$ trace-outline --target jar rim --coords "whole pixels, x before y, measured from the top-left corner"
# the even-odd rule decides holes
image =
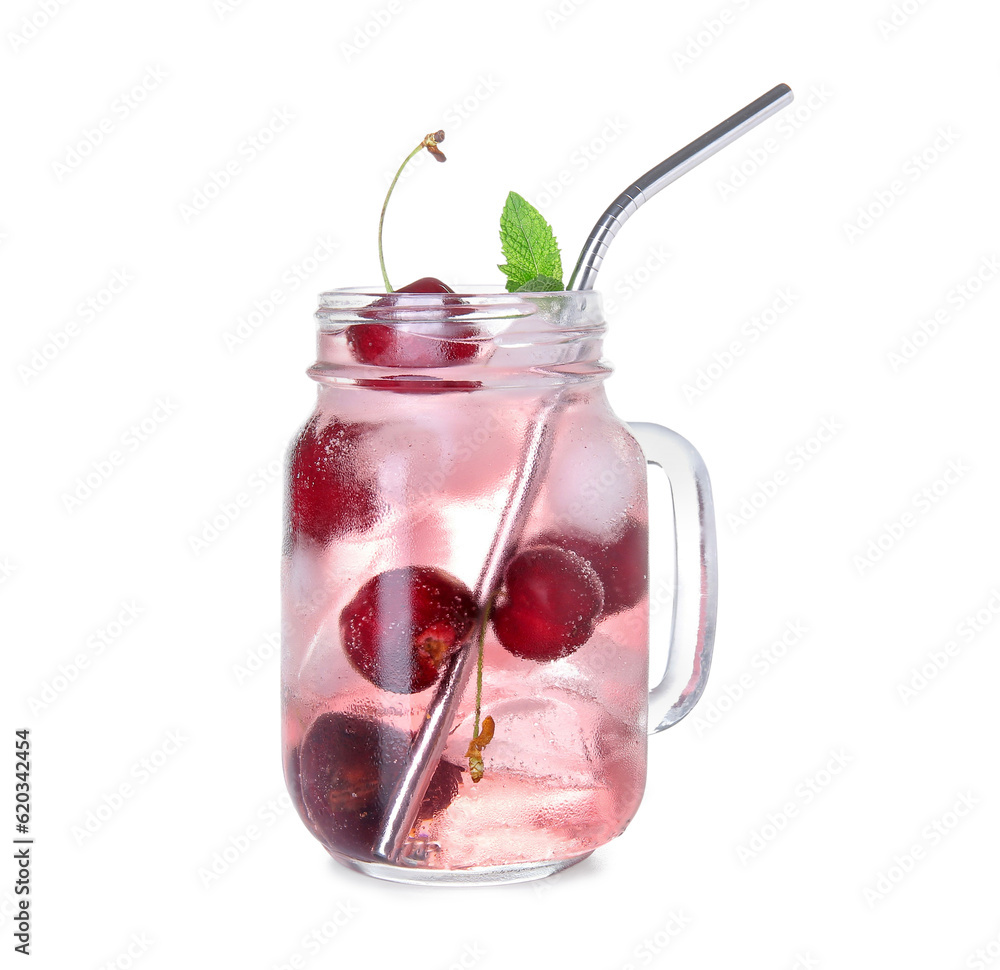
[[[393,291],[391,295],[398,299],[433,302],[443,297],[481,298],[500,297],[507,299],[515,299],[532,297],[563,298],[576,298],[582,296],[596,297],[600,294],[595,290],[508,291],[504,286],[495,284],[474,284],[450,292],[436,293],[417,293]],[[369,297],[377,299],[390,295],[384,288],[376,284],[354,287],[337,287],[322,291],[319,296],[322,305],[326,303],[326,298],[345,297]]]
[[[468,390],[472,381],[494,387],[533,384],[545,375],[561,382],[589,380],[606,375],[608,367],[601,357],[601,343],[606,327],[600,295],[593,291],[508,292],[499,286],[482,293],[443,292],[386,294],[377,290],[344,288],[321,293],[318,311],[318,361],[309,374],[321,382],[371,382],[375,373],[391,372],[395,377],[428,373],[440,381],[443,371],[449,379],[444,383]],[[513,380],[513,373],[521,373],[523,380]]]
[[[508,321],[511,326],[523,330],[517,320],[530,320],[539,331],[567,330],[592,333],[603,330],[605,323],[601,297],[597,291],[565,291],[508,292],[501,286],[481,287],[482,292],[395,292],[388,294],[375,288],[339,288],[321,293],[315,316],[323,330],[338,330],[357,323],[373,323],[432,333],[445,321],[470,326],[485,324],[493,327],[501,321]]]

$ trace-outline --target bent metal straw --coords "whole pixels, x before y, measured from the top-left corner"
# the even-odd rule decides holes
[[[781,83],[659,164],[623,191],[609,206],[593,228],[579,258],[567,289],[580,291],[591,290],[609,245],[626,220],[656,193],[792,102],[794,95],[789,87]],[[434,768],[438,764],[452,723],[471,674],[473,651],[470,647],[476,636],[472,633],[451,658],[427,710],[425,720],[411,744],[406,766],[390,797],[374,847],[375,856],[390,862],[396,861],[411,830]],[[474,592],[480,607],[480,616],[471,629],[478,632],[490,593],[496,588],[511,552],[515,548],[545,468],[551,446],[552,420],[562,405],[557,395],[542,406],[534,417],[532,432],[521,452],[514,487],[506,503]]]

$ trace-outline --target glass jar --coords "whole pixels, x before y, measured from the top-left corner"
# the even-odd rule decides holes
[[[304,823],[335,858],[353,868],[390,879],[421,882],[499,882],[541,877],[580,860],[624,830],[640,805],[646,773],[649,615],[647,463],[666,469],[677,528],[655,539],[677,555],[677,570],[667,591],[654,579],[655,598],[673,631],[669,670],[653,693],[656,731],[677,721],[697,702],[709,670],[715,607],[714,529],[708,479],[697,453],[681,438],[655,425],[626,425],[609,407],[603,384],[611,369],[601,356],[604,319],[597,293],[392,293],[343,290],[322,294],[317,361],[308,373],[319,385],[317,407],[289,451],[283,572],[283,731],[286,781]]]

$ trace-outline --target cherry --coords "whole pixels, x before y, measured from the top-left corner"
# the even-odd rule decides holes
[[[299,787],[307,818],[332,847],[355,854],[371,854],[390,795],[406,764],[411,740],[405,733],[383,723],[341,712],[327,712],[317,718],[304,735],[298,759]],[[421,805],[420,816],[425,819],[445,809],[457,795],[461,776],[461,767],[442,759],[435,770]]]
[[[472,312],[473,308],[467,305],[458,296],[442,298],[439,305],[410,305],[398,299],[396,293],[450,294],[454,292],[448,285],[433,277],[424,277],[380,298],[358,312],[360,316],[390,322],[354,324],[346,332],[347,344],[355,360],[363,364],[386,367],[428,368],[450,366],[464,363],[476,357],[479,348],[473,339],[480,334],[475,326],[450,324],[450,318]],[[440,322],[443,315],[444,320],[438,333],[401,330],[398,323]]]
[[[440,280],[434,277],[423,277],[399,289],[397,292],[424,293],[453,293],[454,291],[446,284]]]
[[[564,533],[548,533],[538,539],[537,543],[554,545],[575,552],[592,565],[600,578],[604,591],[603,616],[613,615],[635,606],[647,591],[648,552],[648,532],[645,526],[633,518],[629,518],[620,534],[610,542],[598,536],[578,532]]]
[[[358,454],[359,443],[368,429],[368,425],[331,420],[323,423],[315,416],[305,427],[294,444],[291,456],[288,487],[289,528],[292,538],[303,535],[323,545],[336,537],[370,528],[379,518],[380,511],[375,495],[374,483],[363,475]]]
[[[600,579],[592,566],[575,552],[548,545],[530,548],[518,554],[507,567],[503,587],[492,612],[493,627],[500,642],[514,656],[540,661],[555,660],[569,655],[590,638],[602,610],[604,597]]]
[[[383,229],[387,207],[399,178],[409,161],[424,148],[438,161],[445,162],[445,156],[438,145],[445,139],[445,132],[440,130],[426,135],[402,162],[388,188],[380,215],[378,235],[379,261],[387,294],[358,312],[360,316],[377,322],[355,324],[347,329],[346,340],[352,356],[359,363],[381,367],[404,368],[434,368],[461,364],[476,357],[479,349],[475,339],[480,333],[476,327],[453,324],[451,319],[474,311],[447,285],[435,277],[423,277],[395,291],[391,285],[386,270],[383,248]],[[446,294],[439,300],[408,300],[399,294]],[[426,325],[416,332],[393,325],[400,323]],[[429,387],[416,385],[406,390],[417,393],[427,391]],[[429,330],[427,324],[437,326]]]
[[[437,680],[445,662],[461,644],[477,616],[477,606],[470,591],[460,580],[437,568],[415,566],[392,569],[378,574],[365,583],[340,613],[340,630],[343,646],[352,666],[363,676],[382,690],[405,694],[423,691]]]

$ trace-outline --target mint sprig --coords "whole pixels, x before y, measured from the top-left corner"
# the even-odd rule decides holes
[[[505,286],[509,292],[563,290],[563,272],[558,244],[551,227],[539,211],[515,192],[509,192],[500,220],[500,234],[503,253],[507,260],[506,264],[498,265],[508,278]]]

